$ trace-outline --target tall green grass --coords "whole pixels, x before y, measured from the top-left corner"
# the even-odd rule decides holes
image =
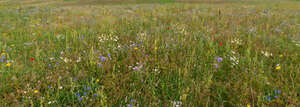
[[[273,3],[237,2],[211,4],[206,3],[136,4],[131,3],[127,4],[96,5],[92,4],[72,5],[60,2],[55,2],[51,4],[23,4],[24,0],[18,2],[0,6],[0,84],[0,103],[4,106],[177,106],[268,106],[299,106],[300,79],[298,78],[300,69],[300,36],[299,22],[300,18],[298,4],[293,2],[284,2],[279,6],[277,1]]]

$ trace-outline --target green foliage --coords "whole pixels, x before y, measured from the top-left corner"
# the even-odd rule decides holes
[[[168,3],[174,1],[153,1],[167,4],[154,3],[140,4],[129,3],[125,4],[96,4],[96,2],[85,2],[81,1],[67,2],[57,1],[47,2],[14,1],[0,7],[0,104],[4,106],[99,106],[103,107],[114,106],[174,106],[178,105],[185,106],[252,106],[299,106],[300,68],[300,52],[299,3],[295,2],[276,2],[272,3],[263,1],[258,2],[200,3]]]

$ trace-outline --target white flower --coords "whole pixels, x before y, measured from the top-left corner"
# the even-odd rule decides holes
[[[76,61],[76,62],[80,62],[81,61],[81,57],[79,57]]]
[[[49,101],[48,104],[51,104],[53,102]]]
[[[64,87],[60,86],[59,89],[62,89]]]
[[[173,105],[175,105],[175,107],[180,107],[178,106],[182,105],[182,102],[180,101],[173,101]]]
[[[238,65],[239,64],[239,60],[234,56],[231,56],[230,59],[232,61],[232,65]]]
[[[231,43],[241,45],[242,44],[242,40],[238,39],[235,39],[231,41]]]
[[[266,51],[261,51],[262,54],[267,57],[272,56],[272,53],[270,53]]]

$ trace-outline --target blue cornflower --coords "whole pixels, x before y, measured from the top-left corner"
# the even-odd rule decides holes
[[[218,62],[220,62],[224,60],[220,57],[216,57],[217,61]]]
[[[51,88],[51,86],[48,86],[48,88]]]
[[[1,55],[1,58],[5,58],[6,56],[5,55]]]
[[[269,96],[267,96],[267,100],[270,101],[271,101],[271,97]]]
[[[90,87],[87,87],[87,90],[90,90]]]
[[[132,105],[130,103],[128,107],[132,107]]]
[[[94,97],[98,96],[96,95],[98,94],[94,94]]]
[[[86,94],[88,93],[84,92],[84,96],[88,95]]]
[[[77,93],[76,96],[80,97],[80,93]]]
[[[81,97],[80,96],[79,101],[82,101],[83,98]]]

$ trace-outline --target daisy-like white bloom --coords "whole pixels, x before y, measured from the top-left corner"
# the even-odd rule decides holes
[[[231,43],[241,45],[242,44],[242,40],[238,39],[235,39],[231,41]]]
[[[175,105],[175,107],[180,107],[178,106],[182,105],[182,102],[180,101],[173,101],[173,105]]]
[[[75,61],[77,62],[81,62],[81,57],[80,57]]]
[[[273,56],[273,54],[269,52],[265,51],[261,51],[262,54],[267,57],[272,56]]]
[[[231,56],[230,59],[232,63],[232,65],[238,65],[239,63],[238,57],[237,59],[235,56]]]

